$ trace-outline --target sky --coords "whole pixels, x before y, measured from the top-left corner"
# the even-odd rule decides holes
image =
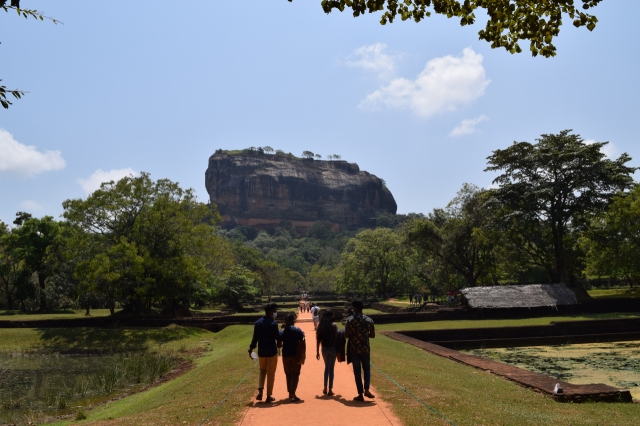
[[[487,158],[493,150],[506,148],[515,141],[534,142],[540,135],[571,129],[588,141],[610,141],[604,152],[613,158],[626,151],[635,159],[629,165],[640,166],[640,118],[639,58],[634,30],[640,2],[633,0],[606,0],[592,11],[600,19],[595,31],[574,28],[567,17],[556,43],[559,52],[555,58],[531,57],[527,42],[521,43],[524,53],[512,55],[477,39],[486,19],[480,12],[477,24],[461,28],[457,21],[436,16],[419,23],[410,21],[379,25],[379,14],[355,18],[348,12],[324,14],[318,0],[250,0],[229,2],[141,0],[125,3],[59,0],[22,0],[22,7],[41,10],[64,24],[26,20],[0,10],[0,84],[29,92],[0,115],[0,220],[11,223],[17,211],[60,217],[65,199],[86,197],[103,182],[144,171],[156,179],[167,178],[194,189],[201,201],[209,200],[203,182],[209,156],[217,149],[240,149],[252,146],[268,146],[298,155],[307,150],[326,156],[334,153],[385,180],[398,205],[398,213],[423,212],[446,205],[466,181],[487,188],[495,176],[485,172]]]

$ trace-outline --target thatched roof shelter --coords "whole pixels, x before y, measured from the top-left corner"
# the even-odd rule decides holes
[[[564,284],[534,284],[530,285],[512,285],[468,288],[462,289],[463,304],[465,303],[472,308],[495,308],[550,307],[562,305],[574,305],[578,303],[575,293]]]

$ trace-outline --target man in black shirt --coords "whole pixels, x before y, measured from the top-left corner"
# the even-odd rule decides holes
[[[272,396],[276,369],[278,359],[277,348],[282,346],[282,339],[278,329],[278,325],[276,321],[277,313],[277,305],[274,303],[270,303],[265,306],[265,316],[261,318],[255,323],[253,337],[250,345],[249,352],[250,357],[257,344],[260,367],[258,394],[255,399],[262,401],[263,397],[263,393],[265,378],[267,382],[267,396],[265,402],[272,402],[276,399]]]

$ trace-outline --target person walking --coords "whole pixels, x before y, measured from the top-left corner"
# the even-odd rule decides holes
[[[314,323],[314,330],[317,330],[317,328],[319,320],[319,316],[320,308],[315,304],[314,303],[311,309],[312,318]]]
[[[410,292],[409,296],[410,306],[414,305],[413,304],[413,296]]]
[[[320,360],[320,347],[322,344],[322,357],[325,365],[324,374],[324,383],[323,394],[331,396],[335,394],[332,391],[334,379],[334,369],[337,355],[336,344],[336,337],[338,333],[338,327],[333,321],[334,316],[331,309],[327,307],[321,318],[316,331],[316,359]]]
[[[301,345],[305,348],[300,351],[306,350],[305,336],[303,331],[299,328],[294,326],[295,314],[288,314],[285,318],[285,322],[283,329],[280,333],[283,344],[282,349],[282,359],[290,402],[301,402],[301,399],[297,397],[296,392],[298,385],[301,368],[303,360],[301,360],[297,353],[298,346]]]
[[[265,306],[265,316],[257,320],[254,326],[254,331],[252,340],[249,349],[249,355],[253,360],[252,353],[257,344],[258,349],[259,365],[260,369],[258,391],[256,399],[262,402],[265,379],[267,384],[266,398],[265,402],[272,402],[276,399],[272,396],[278,357],[278,348],[282,346],[282,338],[279,332],[276,320],[277,314],[277,305],[274,303],[270,303]]]
[[[346,320],[344,337],[348,340],[348,357],[353,364],[354,376],[358,393],[358,396],[354,398],[354,401],[364,401],[363,395],[369,398],[375,398],[373,394],[369,391],[370,385],[370,347],[369,338],[375,338],[374,320],[362,314],[363,304],[360,300],[354,300],[351,304],[355,313]],[[362,374],[364,371],[364,385],[362,379]]]

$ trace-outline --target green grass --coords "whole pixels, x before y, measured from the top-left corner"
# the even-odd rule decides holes
[[[190,309],[192,312],[205,313],[218,313],[222,311],[222,308],[192,308]]]
[[[395,307],[402,307],[406,308],[411,306],[407,299],[407,301],[406,302],[398,301],[386,301],[380,302],[380,303],[388,305]]]
[[[88,419],[81,421],[64,420],[55,425],[82,424],[154,425],[159,424],[198,424],[254,365],[245,354],[251,336],[252,326],[229,326],[219,333],[175,326],[163,329],[53,330],[0,329],[1,346],[47,350],[64,346],[85,347],[91,344],[106,347],[114,345],[124,349],[140,344],[150,349],[159,348],[175,349],[198,346],[203,339],[212,344],[196,362],[195,368],[181,377],[148,390],[89,410],[83,409]],[[453,421],[457,425],[557,425],[620,425],[635,424],[640,415],[640,405],[602,403],[562,404],[498,377],[425,352],[412,346],[378,335],[372,342],[372,362],[421,399]],[[382,397],[389,402],[405,426],[445,423],[373,369],[372,382]],[[445,321],[378,325],[377,330],[454,328],[546,324],[552,321],[632,317],[636,315],[619,313],[617,314],[569,316],[513,320]],[[218,410],[207,424],[218,425],[236,425],[248,404],[255,385],[258,370],[252,370],[247,379]]]
[[[599,289],[592,289],[587,291],[590,296],[594,298],[640,298],[640,287],[634,288],[626,287],[621,288]]]
[[[16,328],[0,328],[0,353],[51,353],[73,351],[81,352],[88,351],[116,353],[121,352],[134,352],[148,350],[182,351],[200,345],[201,340],[206,340],[211,333],[202,329],[176,326],[172,325],[164,328],[119,328],[115,329],[99,328],[46,328],[38,329]]]
[[[640,313],[608,313],[604,314],[589,314],[570,316],[544,317],[538,318],[515,319],[495,320],[457,320],[435,321],[385,324],[380,324],[376,325],[376,330],[382,331],[405,330],[422,330],[470,328],[493,327],[519,326],[532,325],[544,325],[554,321],[572,321],[602,319],[627,318],[635,318],[640,317]]]
[[[38,311],[29,312],[25,312],[17,310],[0,310],[0,321],[7,320],[14,320],[18,321],[31,320],[62,319],[85,318],[85,310],[76,310],[69,309],[65,310],[42,313]],[[102,317],[111,315],[109,309],[93,309],[89,312],[91,317]]]
[[[407,344],[402,344],[384,336],[378,336],[372,343],[372,362],[400,384],[457,425],[626,425],[637,424],[640,413],[640,405],[625,403],[586,403],[580,404],[558,403],[549,398],[494,375],[429,353]],[[372,368],[372,383],[380,394],[392,407],[405,426],[432,425],[446,425],[444,421],[417,402],[382,375]]]
[[[363,310],[363,314],[367,315],[374,314],[386,314],[386,312],[383,312],[375,309],[369,308],[364,308]]]
[[[54,424],[60,425],[90,423],[89,424],[148,425],[181,424],[199,424],[209,413],[255,364],[245,355],[252,332],[251,326],[231,326],[218,333],[204,332],[211,344],[210,350],[197,360],[195,368],[181,377],[148,390],[90,410],[83,410],[88,419],[81,422],[68,420],[62,421]],[[258,369],[253,369],[246,380],[206,423],[212,425],[232,425],[238,422],[254,390]],[[117,422],[110,421],[117,418]]]

